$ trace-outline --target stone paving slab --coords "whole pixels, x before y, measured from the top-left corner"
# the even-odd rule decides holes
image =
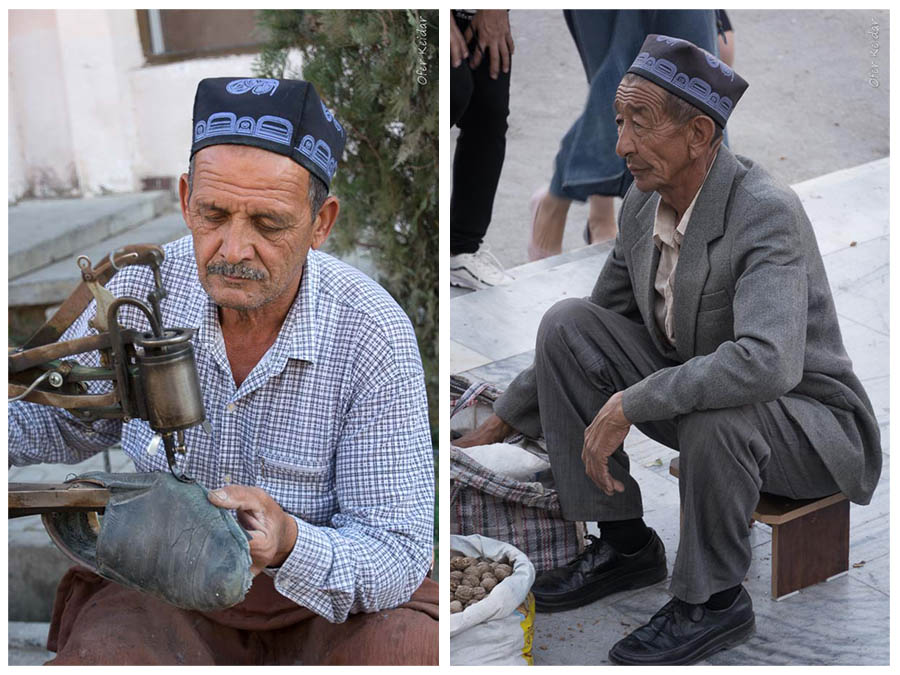
[[[78,252],[96,242],[128,229],[153,218],[171,208],[172,196],[166,190],[86,199],[65,199],[24,201],[8,209],[9,226],[8,251],[9,278],[13,279]]]
[[[67,298],[80,281],[80,273],[76,263],[77,259],[80,255],[85,255],[95,264],[109,253],[126,245],[140,243],[165,244],[189,233],[182,216],[179,212],[165,214],[98,242],[87,244],[81,249],[56,262],[32,271],[11,281],[8,286],[8,303],[10,307],[33,305],[50,305],[60,303]]]

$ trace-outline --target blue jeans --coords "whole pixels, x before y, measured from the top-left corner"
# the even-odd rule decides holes
[[[661,34],[685,39],[714,54],[718,54],[715,10],[564,10],[565,18],[577,47],[590,85],[590,90],[584,111],[563,138],[555,162],[555,168],[549,191],[555,196],[583,202],[591,195],[624,196],[632,180],[623,160],[615,154],[617,136],[613,107],[615,92],[623,76],[634,60],[647,34]]]

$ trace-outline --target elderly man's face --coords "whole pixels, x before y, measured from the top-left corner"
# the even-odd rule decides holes
[[[683,132],[684,126],[675,124],[665,112],[665,90],[642,78],[635,79],[621,83],[617,90],[614,103],[618,133],[616,153],[624,159],[638,189],[644,192],[666,190],[677,185],[681,172],[690,162],[687,137]]]
[[[303,266],[310,248],[319,247],[327,236],[330,225],[322,231],[321,222],[310,213],[307,193],[310,174],[290,158],[253,147],[223,144],[204,148],[195,155],[193,187],[189,197],[182,195],[182,207],[187,224],[192,233],[201,285],[219,306],[242,311],[255,310],[277,300],[291,302],[298,289]]]

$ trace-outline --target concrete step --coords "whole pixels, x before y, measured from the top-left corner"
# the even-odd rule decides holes
[[[8,209],[9,225],[8,277],[13,279],[76,253],[97,242],[134,227],[172,209],[172,195],[166,191],[149,192],[80,199],[32,200],[20,203]]]
[[[8,625],[8,665],[41,665],[56,655],[46,649],[46,643],[49,630],[49,623],[43,622],[32,622],[10,621]]]
[[[51,305],[60,303],[70,294],[80,281],[80,275],[76,262],[79,255],[87,255],[94,264],[110,252],[127,244],[144,243],[164,244],[187,234],[188,232],[180,212],[165,214],[147,222],[137,224],[122,232],[102,240],[85,244],[81,249],[66,255],[63,259],[27,273],[11,281],[8,285],[9,298],[8,303],[10,307],[37,305]]]

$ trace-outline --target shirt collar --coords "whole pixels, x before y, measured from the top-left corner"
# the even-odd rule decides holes
[[[286,316],[276,341],[268,351],[265,358],[283,362],[290,358],[311,362],[315,362],[318,352],[318,301],[320,286],[322,262],[318,251],[310,250],[303,268],[300,287],[296,297]],[[217,306],[197,281],[191,306],[185,314],[186,326],[197,329],[196,338],[200,344],[216,349],[222,339]]]
[[[676,226],[676,214],[674,209],[660,198],[658,201],[653,233],[653,239],[658,249],[663,243],[671,248],[680,247],[697,199],[708,177],[717,156],[718,150],[709,167],[702,183]]]

